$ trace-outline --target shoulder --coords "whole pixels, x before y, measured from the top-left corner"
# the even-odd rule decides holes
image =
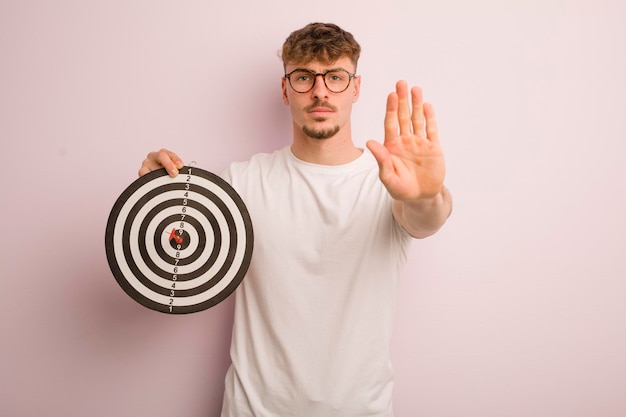
[[[285,161],[287,153],[285,152],[290,148],[286,147],[287,148],[282,148],[270,153],[259,153],[252,156],[246,161],[240,161],[231,163],[221,176],[227,181],[231,183],[235,182],[243,178],[251,176],[257,176],[271,168],[281,165],[281,161]]]

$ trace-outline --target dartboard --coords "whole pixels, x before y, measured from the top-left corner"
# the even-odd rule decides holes
[[[118,283],[127,294],[144,306],[163,313],[183,314],[201,311],[214,306],[228,297],[242,281],[250,264],[253,245],[253,233],[251,220],[245,204],[233,188],[219,176],[196,167],[184,166],[176,177],[171,178],[163,168],[137,178],[117,199],[108,218],[105,236],[106,255],[111,270]]]

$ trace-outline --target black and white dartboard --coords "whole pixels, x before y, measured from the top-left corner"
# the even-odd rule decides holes
[[[113,275],[124,291],[143,306],[165,313],[180,314],[202,311],[226,299],[239,285],[248,269],[252,255],[253,241],[252,223],[246,207],[237,192],[219,176],[196,167],[185,166],[175,178],[170,177],[164,169],[153,171],[137,179],[120,196],[114,204],[107,223],[105,239],[106,255]]]

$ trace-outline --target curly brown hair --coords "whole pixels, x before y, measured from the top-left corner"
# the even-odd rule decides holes
[[[331,23],[310,23],[304,27],[291,33],[284,42],[282,50],[281,57],[285,67],[288,63],[295,64],[302,64],[314,61],[318,61],[326,64],[330,64],[345,56],[349,58],[356,68],[361,51],[361,47],[350,33]]]

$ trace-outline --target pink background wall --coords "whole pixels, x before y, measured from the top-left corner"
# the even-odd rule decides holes
[[[434,102],[449,165],[447,182],[455,197],[455,214],[437,236],[415,243],[398,298],[393,354],[397,378],[395,398],[397,416],[464,417],[622,417],[626,414],[626,172],[626,104],[626,7],[623,1],[598,0],[385,2],[341,1],[291,6],[281,1],[0,0],[0,131],[3,177],[1,199],[0,415],[13,417],[216,416],[220,407],[231,323],[232,299],[210,310],[189,316],[169,316],[143,308],[123,293],[109,271],[104,252],[104,226],[115,199],[134,178],[147,151],[167,146],[202,167],[219,173],[228,162],[290,143],[289,115],[280,98],[281,66],[276,54],[287,33],[313,20],[334,21],[353,32],[364,48],[359,72],[363,77],[362,94],[354,114],[355,136],[360,145],[370,138],[381,138],[385,96],[400,77],[423,87],[428,100]]]

